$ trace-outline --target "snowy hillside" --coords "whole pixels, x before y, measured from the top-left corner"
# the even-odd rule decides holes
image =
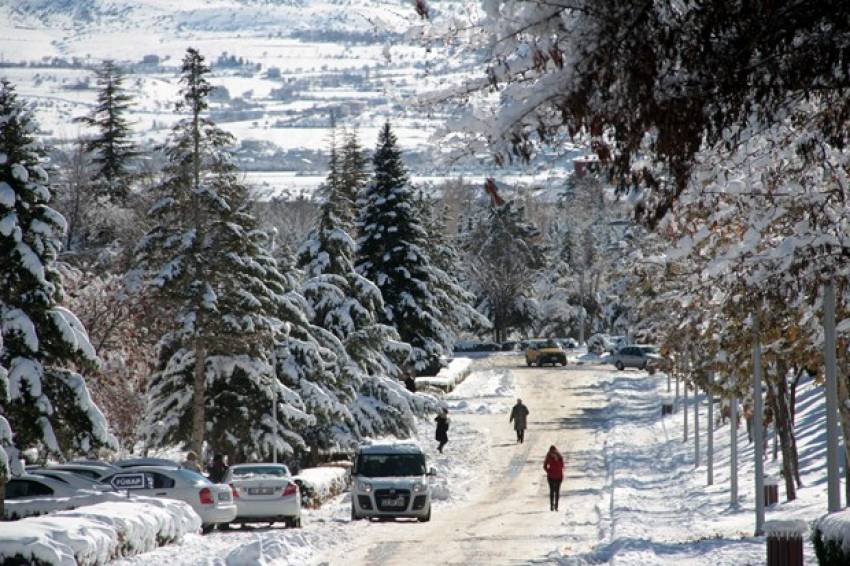
[[[20,94],[36,105],[42,136],[60,144],[87,132],[72,119],[88,112],[95,99],[94,69],[105,59],[113,59],[130,74],[127,83],[135,97],[131,118],[141,139],[150,145],[161,141],[176,118],[173,110],[178,90],[177,73],[180,59],[188,46],[199,50],[214,69],[210,80],[218,89],[211,100],[212,118],[238,138],[236,157],[241,170],[257,172],[286,172],[290,175],[250,173],[248,180],[261,187],[264,194],[311,192],[325,174],[325,148],[332,114],[340,125],[357,129],[366,147],[374,145],[382,121],[391,119],[413,172],[431,182],[462,174],[483,177],[493,173],[486,155],[449,165],[437,163],[441,149],[428,145],[431,135],[448,117],[414,107],[422,82],[443,57],[437,48],[429,52],[417,44],[411,26],[421,25],[410,1],[402,0],[194,0],[175,2],[164,0],[0,0],[0,75],[16,85]],[[535,172],[514,168],[514,182],[530,181],[516,176]],[[564,170],[546,171],[559,184]],[[440,9],[451,11],[455,4],[443,3]]]

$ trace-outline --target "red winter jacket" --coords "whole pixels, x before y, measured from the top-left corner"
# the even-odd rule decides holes
[[[547,479],[562,481],[563,477],[564,462],[562,457],[556,453],[547,453],[543,466],[547,473]]]

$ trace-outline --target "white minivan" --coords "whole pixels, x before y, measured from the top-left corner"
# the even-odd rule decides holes
[[[430,477],[435,474],[433,469],[429,472],[426,467],[426,457],[419,446],[410,442],[382,442],[363,445],[356,450],[352,471],[351,506],[351,520],[366,518],[414,518],[422,522],[429,522],[431,514],[431,492]]]

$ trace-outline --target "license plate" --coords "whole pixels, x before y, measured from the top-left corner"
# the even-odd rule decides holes
[[[218,500],[221,501],[230,501],[231,498],[229,493],[219,493],[218,496]]]
[[[392,499],[382,499],[382,505],[388,507],[404,507],[405,503],[404,497],[400,497],[402,496]]]
[[[274,488],[261,487],[259,488],[248,488],[248,495],[270,495],[274,493]]]

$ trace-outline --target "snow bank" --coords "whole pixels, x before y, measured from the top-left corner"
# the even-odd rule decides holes
[[[285,538],[260,537],[249,543],[232,549],[226,556],[224,562],[226,566],[267,566],[283,564],[307,564],[312,552],[309,542],[303,534],[297,533]]]
[[[300,486],[302,497],[302,506],[309,508],[316,508],[326,501],[340,494],[347,489],[350,483],[350,464],[346,463],[332,463],[326,466],[303,469],[294,479]]]
[[[78,495],[67,497],[36,498],[19,500],[5,500],[4,520],[12,520],[38,516],[59,511],[70,510],[105,502],[116,501],[126,501],[126,496],[115,492],[102,492],[81,490]]]
[[[70,511],[61,511],[44,516],[4,523],[0,533],[0,562],[15,558],[64,566],[102,564],[119,557],[146,552],[164,544],[178,541],[187,533],[197,532],[201,525],[201,519],[188,504],[181,501],[140,497],[99,503]]]
[[[470,374],[472,365],[474,361],[472,358],[462,357],[452,359],[446,367],[441,370],[436,376],[426,376],[415,378],[417,389],[428,386],[438,388],[446,392],[451,391]]]
[[[839,546],[844,554],[850,554],[850,509],[846,509],[841,511],[824,515],[813,522],[813,530],[816,536],[826,543],[831,542]]]

